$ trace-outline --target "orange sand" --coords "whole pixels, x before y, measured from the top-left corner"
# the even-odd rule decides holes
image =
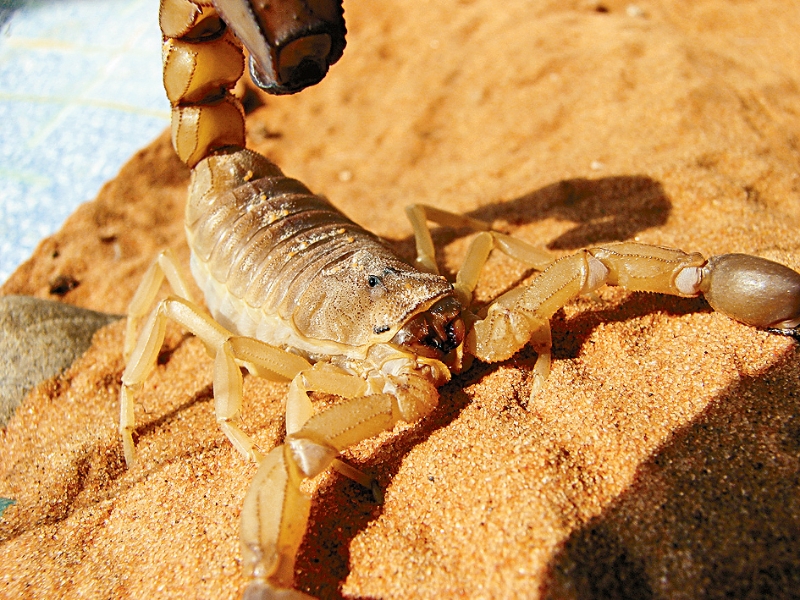
[[[800,359],[794,341],[747,328],[710,312],[705,302],[607,290],[569,305],[554,318],[554,369],[542,394],[529,399],[533,352],[525,351],[504,364],[477,366],[441,389],[441,405],[431,417],[362,444],[348,454],[352,462],[378,479],[387,496],[381,507],[361,488],[334,473],[316,481],[311,523],[297,566],[297,586],[322,598],[606,598],[789,597],[800,588]],[[322,84],[293,98],[268,98],[248,120],[250,143],[408,256],[414,251],[402,206],[419,200],[495,222],[495,227],[562,253],[609,240],[632,239],[709,253],[748,251],[800,268],[800,109],[800,9],[792,2],[659,1],[591,3],[513,0],[345,1],[349,40],[345,56]],[[241,590],[237,536],[239,506],[254,469],[237,456],[214,423],[210,361],[197,341],[172,327],[159,366],[138,397],[138,466],[126,471],[116,430],[124,322],[100,330],[91,349],[68,372],[32,391],[0,437],[0,496],[18,499],[0,521],[0,597],[232,598]],[[163,136],[134,157],[93,203],[86,204],[13,275],[1,291],[46,297],[56,276],[70,276],[80,283],[63,301],[121,313],[156,250],[171,245],[186,262],[181,219],[187,176]],[[244,426],[265,449],[280,442],[285,386],[246,378]],[[495,256],[480,283],[479,298],[483,302],[532,275],[506,258]],[[436,234],[445,268],[454,273],[470,238],[447,230]]]

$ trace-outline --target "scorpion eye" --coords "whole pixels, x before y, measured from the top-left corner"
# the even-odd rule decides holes
[[[382,282],[380,278],[380,277],[373,275],[369,275],[367,281],[370,288],[374,288],[381,284]]]

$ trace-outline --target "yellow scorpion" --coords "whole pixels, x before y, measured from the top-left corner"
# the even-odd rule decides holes
[[[341,0],[161,0],[160,22],[164,38],[164,85],[173,109],[172,142],[180,158],[193,170],[185,216],[193,276],[203,291],[212,318],[192,300],[184,279],[169,252],[157,257],[130,304],[125,350],[128,361],[122,379],[120,428],[128,467],[134,466],[134,393],[152,370],[163,342],[167,318],[178,322],[203,341],[214,359],[215,410],[218,424],[237,450],[260,465],[242,508],[240,537],[247,598],[309,598],[293,588],[295,556],[307,527],[310,499],[299,489],[302,481],[332,467],[366,486],[373,485],[369,477],[338,459],[341,450],[388,429],[401,420],[414,422],[431,413],[438,401],[438,387],[476,358],[490,363],[505,360],[530,343],[537,350],[533,391],[543,386],[550,369],[550,317],[565,304],[604,285],[689,297],[703,294],[714,309],[747,324],[795,336],[800,319],[800,274],[784,266],[752,255],[732,254],[704,259],[700,254],[628,242],[591,248],[554,261],[549,253],[490,229],[487,224],[419,204],[408,209],[417,242],[417,266],[408,265],[378,239],[260,155],[245,149],[244,109],[231,91],[244,73],[246,46],[252,81],[273,93],[292,93],[320,81],[345,48],[345,30]],[[257,376],[288,382],[285,443],[263,455],[237,424],[242,405],[242,366]],[[482,267],[494,248],[543,272],[529,285],[505,293],[480,310],[472,310],[472,294]],[[428,221],[478,230],[453,285],[438,274]],[[343,401],[316,413],[308,396],[313,390],[341,396]],[[165,277],[175,293],[150,310]]]

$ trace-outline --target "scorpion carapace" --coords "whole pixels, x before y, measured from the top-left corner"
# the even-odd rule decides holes
[[[528,344],[539,353],[533,369],[533,394],[544,384],[550,368],[550,317],[571,300],[605,285],[683,296],[704,294],[714,309],[748,324],[792,334],[800,321],[800,273],[762,258],[733,254],[705,259],[699,254],[629,242],[587,249],[554,261],[550,253],[490,229],[488,224],[419,204],[408,209],[417,244],[416,268],[405,263],[386,246],[262,156],[244,148],[244,121],[240,103],[229,91],[243,73],[244,58],[237,35],[245,39],[258,78],[272,77],[279,81],[311,81],[323,72],[315,67],[282,68],[316,61],[333,62],[343,46],[343,24],[331,35],[309,25],[308,38],[288,36],[282,50],[265,23],[281,30],[287,17],[269,7],[292,7],[288,15],[317,16],[332,22],[341,17],[340,4],[323,0],[267,3],[224,0],[162,0],[161,24],[165,36],[164,83],[173,106],[173,142],[179,157],[193,169],[186,214],[186,231],[192,254],[192,269],[213,319],[194,302],[170,252],[161,254],[144,278],[130,305],[126,341],[127,366],[122,377],[120,426],[127,466],[134,465],[134,392],[155,365],[169,318],[179,322],[202,340],[214,358],[215,413],[220,427],[238,451],[259,464],[241,513],[241,551],[249,598],[308,598],[292,588],[295,556],[307,526],[310,501],[299,485],[331,466],[367,487],[371,479],[337,458],[341,450],[393,427],[400,420],[414,422],[429,414],[439,401],[437,388],[449,380],[451,372],[468,366],[470,356],[489,362],[503,361]],[[242,366],[255,375],[288,382],[285,443],[264,455],[238,424],[242,403]],[[513,289],[479,310],[472,310],[472,296],[480,271],[494,248],[542,272],[531,285]],[[428,220],[477,231],[453,285],[438,275]],[[311,390],[340,396],[344,400],[315,412],[309,397]],[[164,277],[176,293],[151,308]]]

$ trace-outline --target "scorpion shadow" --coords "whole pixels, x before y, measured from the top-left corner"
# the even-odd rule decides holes
[[[561,181],[511,200],[490,203],[465,214],[471,217],[490,223],[500,219],[514,226],[551,219],[574,223],[573,227],[547,243],[550,250],[574,250],[602,243],[630,239],[643,230],[665,224],[671,211],[672,205],[660,183],[647,176],[615,176],[594,180],[581,178]],[[461,236],[471,234],[470,230],[456,230],[449,228],[435,228],[432,233],[437,249]],[[413,236],[397,242],[403,255],[413,259],[415,250]]]
[[[510,201],[489,204],[469,213],[472,217],[489,222],[502,218],[515,225],[552,218],[575,223],[574,227],[548,243],[548,248],[555,250],[573,250],[601,243],[628,239],[645,229],[665,224],[671,210],[671,204],[660,183],[646,176],[615,176],[595,180],[585,179],[564,180]]]
[[[659,183],[645,176],[619,176],[595,180],[577,179],[562,181],[507,202],[497,202],[471,212],[469,216],[490,222],[501,218],[513,226],[553,218],[575,223],[574,227],[548,243],[550,249],[575,249],[604,242],[628,239],[644,229],[666,223],[672,206]],[[349,573],[350,544],[357,534],[382,513],[372,494],[335,473],[317,492],[310,517],[309,535],[305,538],[298,557],[297,585],[321,598],[343,598],[342,587]],[[437,431],[453,422],[471,400],[461,389],[478,381],[497,367],[476,362],[472,368],[441,389],[441,399],[435,411],[424,420],[395,436],[379,447],[367,461],[353,464],[377,479],[384,490],[399,471],[407,454]],[[593,327],[603,322],[631,318],[631,311],[617,309],[599,311],[577,331],[569,331],[565,323],[553,323],[554,342],[559,345],[562,335],[569,340],[561,349],[554,348],[556,358],[576,354]],[[643,311],[663,310],[681,314],[702,309],[703,301],[668,298],[658,307],[644,302]],[[436,246],[441,247],[460,236],[472,233],[448,228],[437,228],[432,232]],[[398,252],[409,260],[414,256],[414,240],[410,237],[392,244]]]
[[[543,598],[575,597],[585,599],[625,598],[642,599],[680,595],[713,598],[796,598],[800,583],[800,386],[798,375],[800,354],[796,349],[789,351],[779,363],[756,377],[745,377],[727,389],[688,425],[674,432],[670,440],[639,466],[632,484],[601,514],[574,531],[550,561],[540,591]]]

